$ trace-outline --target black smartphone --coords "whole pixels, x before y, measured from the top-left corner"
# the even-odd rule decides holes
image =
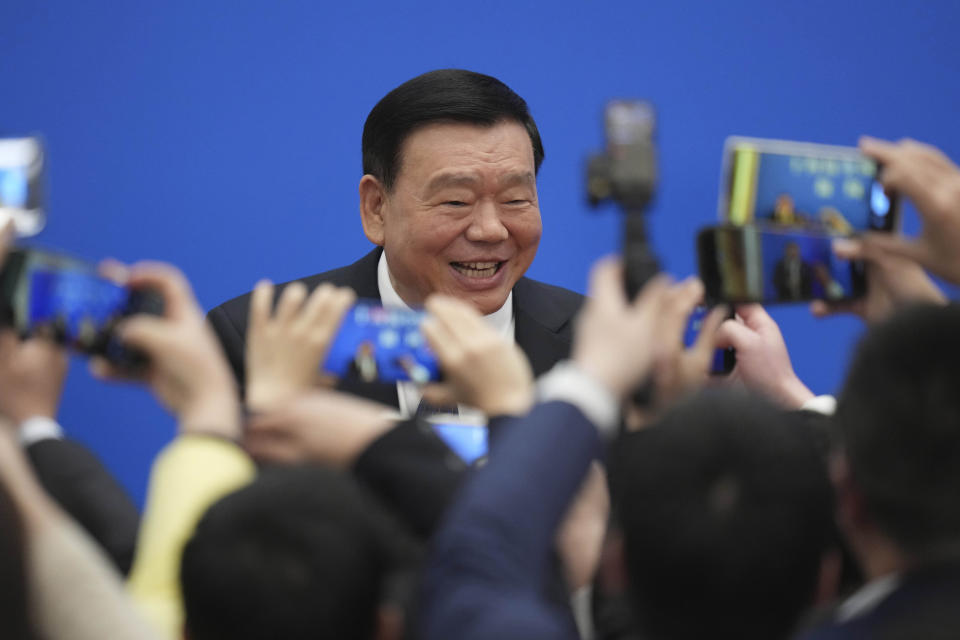
[[[114,335],[114,329],[121,319],[137,313],[163,314],[163,302],[159,293],[149,290],[133,290],[100,276],[93,264],[64,255],[37,249],[14,248],[9,253],[0,272],[0,322],[15,329],[22,336],[44,336],[66,345],[75,350],[90,355],[101,355],[117,366],[131,371],[146,365],[145,357],[134,350],[125,348]]]
[[[788,303],[820,299],[836,301],[861,297],[866,291],[865,267],[862,262],[840,259],[833,254],[832,245],[835,235],[797,232],[787,232],[752,226],[728,226],[705,228],[698,233],[697,246],[700,276],[704,284],[708,301],[734,303]]]
[[[419,328],[426,315],[425,311],[383,307],[378,300],[360,300],[348,311],[332,344],[323,369],[342,378],[357,380],[366,383],[408,381],[422,383],[440,379],[439,366]]]
[[[800,142],[739,137],[727,138],[724,148],[719,211],[722,222],[738,225],[754,224],[788,230],[845,235],[869,230],[889,231],[894,228],[898,214],[899,202],[895,195],[887,194],[879,180],[883,168],[875,161],[863,155],[857,148]]]
[[[45,225],[46,220],[45,203],[45,156],[42,141],[38,137],[0,138],[0,228],[12,219],[17,236],[31,236],[40,232]]]
[[[692,347],[700,333],[703,321],[712,309],[705,305],[698,305],[691,315],[684,333],[684,347]],[[726,349],[716,349],[711,364],[710,375],[728,375],[736,365],[736,351],[732,348]],[[734,311],[730,309],[727,318],[735,318]]]

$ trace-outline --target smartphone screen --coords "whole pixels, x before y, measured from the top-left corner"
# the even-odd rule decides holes
[[[896,214],[896,202],[887,195],[878,179],[880,168],[874,160],[862,155],[857,148],[784,141],[732,137],[727,140],[725,147],[720,209],[721,219],[735,225],[753,224],[791,230],[843,235],[869,230],[893,230]]]
[[[20,236],[31,236],[36,234],[45,226],[44,193],[44,156],[42,144],[38,138],[0,138],[0,227],[4,226],[9,220],[13,220],[16,233]]]
[[[432,426],[434,430],[444,443],[465,462],[470,465],[482,457],[487,455],[488,449],[488,428],[483,425],[448,423],[433,423]]]
[[[694,344],[699,336],[703,321],[712,309],[704,305],[698,305],[690,317],[684,333],[684,346],[688,348]],[[732,371],[736,363],[735,349],[716,349],[711,364],[710,375],[726,375]],[[735,316],[732,308],[729,314],[730,319]]]
[[[863,262],[843,260],[835,256],[832,250],[833,237],[829,235],[774,231],[751,226],[743,227],[725,226],[702,230],[698,237],[698,255],[701,274],[708,300],[736,303],[759,302],[768,304],[806,301],[814,299],[837,300],[859,297],[866,291]]]
[[[339,377],[358,380],[364,382],[385,382],[408,381],[422,383],[439,379],[439,367],[419,328],[421,322],[426,316],[425,312],[406,309],[385,308],[377,301],[360,301],[348,311],[333,343],[322,369]]]

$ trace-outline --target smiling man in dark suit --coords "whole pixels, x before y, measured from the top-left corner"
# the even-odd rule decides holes
[[[544,156],[540,135],[524,100],[496,78],[468,71],[451,69],[425,73],[393,89],[371,110],[364,127],[362,145],[364,174],[359,185],[361,219],[365,235],[377,247],[354,264],[298,280],[311,289],[324,282],[353,288],[360,298],[375,298],[390,306],[420,306],[431,293],[442,292],[469,302],[503,335],[516,339],[538,375],[569,354],[572,320],[583,299],[579,294],[523,277],[536,253],[542,229],[535,178]],[[242,380],[249,294],[233,299],[213,309],[209,316],[238,377]],[[416,410],[420,394],[412,385],[401,384],[396,387],[356,387],[352,391],[396,406],[407,416]]]

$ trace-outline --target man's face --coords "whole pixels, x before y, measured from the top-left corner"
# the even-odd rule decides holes
[[[489,127],[457,123],[433,123],[411,133],[402,146],[399,171],[391,191],[386,194],[383,210],[383,244],[395,289],[407,304],[420,305],[430,293],[444,293],[471,303],[480,312],[488,315],[502,306],[517,280],[524,274],[534,258],[542,231],[537,195],[532,144],[524,127],[509,120]]]

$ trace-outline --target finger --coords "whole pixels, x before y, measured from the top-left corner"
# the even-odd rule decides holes
[[[121,382],[142,381],[150,374],[133,374],[128,370],[117,368],[104,358],[99,356],[94,356],[89,361],[88,366],[88,370],[93,377],[99,380]]]
[[[271,281],[265,279],[258,282],[251,293],[248,326],[247,332],[248,336],[258,335],[269,320],[272,306],[274,288]]]
[[[322,283],[310,293],[303,305],[299,316],[299,320],[308,326],[314,326],[319,320],[327,306],[331,303],[336,288],[331,283]]]
[[[422,399],[429,404],[439,407],[456,405],[458,401],[457,395],[451,386],[445,384],[433,383],[422,387]]]
[[[709,362],[716,347],[717,333],[722,324],[728,319],[729,310],[726,306],[722,305],[711,310],[702,323],[700,331],[691,349],[694,352]]]
[[[436,356],[441,368],[447,369],[462,356],[463,350],[458,340],[436,316],[430,316],[421,323],[421,331],[431,349]]]
[[[865,135],[860,137],[858,145],[860,150],[863,154],[876,160],[882,164],[889,164],[896,156],[898,147],[895,143],[881,139]]]
[[[724,349],[728,348],[732,348],[740,350],[744,349],[757,338],[756,332],[738,320],[732,319],[726,319],[719,327],[715,333],[715,347]]]
[[[299,312],[307,294],[306,286],[302,282],[296,281],[285,286],[277,303],[273,318],[276,323],[286,324]]]
[[[126,284],[129,279],[130,273],[130,268],[125,264],[113,258],[107,258],[100,261],[98,265],[98,273],[102,276],[113,282],[120,284]]]
[[[489,334],[494,331],[474,308],[459,300],[448,296],[432,296],[427,301],[427,310],[431,315],[444,329],[450,338],[457,341],[461,346],[471,341],[479,335]]]
[[[929,268],[929,259],[922,245],[915,241],[898,234],[873,232],[865,235],[861,240],[864,250],[875,254],[885,254],[908,259]]]
[[[623,267],[620,258],[608,257],[602,259],[595,263],[590,272],[588,291],[588,297],[595,299],[603,304],[608,304],[623,308],[627,303],[625,291]]]
[[[287,438],[261,435],[248,435],[244,441],[244,447],[253,459],[260,461],[283,464],[290,464],[300,461],[303,457],[299,448],[294,441]]]
[[[156,355],[164,352],[168,345],[172,345],[178,341],[178,337],[173,331],[168,321],[158,317],[143,315],[137,315],[125,319],[117,326],[116,333],[123,344],[144,351],[149,355]]]
[[[746,326],[755,331],[761,331],[767,329],[772,326],[776,326],[776,324],[763,307],[762,305],[756,304],[747,304],[736,306],[736,313]]]
[[[658,313],[661,311],[672,282],[672,278],[666,274],[661,273],[656,275],[647,282],[638,294],[631,306],[636,310],[643,309],[650,313]]]
[[[129,278],[127,283],[131,288],[140,289],[149,288],[157,290],[164,300],[164,315],[169,318],[178,319],[185,317],[190,314],[200,313],[199,308],[190,285],[183,273],[178,269],[170,264],[151,261],[143,261],[132,265],[129,269]]]
[[[816,300],[811,302],[810,306],[810,310],[813,316],[819,318],[829,317],[834,315],[847,314],[862,315],[862,301],[836,301],[830,302],[823,300]]]
[[[324,344],[330,345],[334,336],[341,325],[346,314],[356,301],[356,294],[350,288],[332,288],[321,306],[318,302],[316,309],[304,309],[304,320],[318,332]]]

